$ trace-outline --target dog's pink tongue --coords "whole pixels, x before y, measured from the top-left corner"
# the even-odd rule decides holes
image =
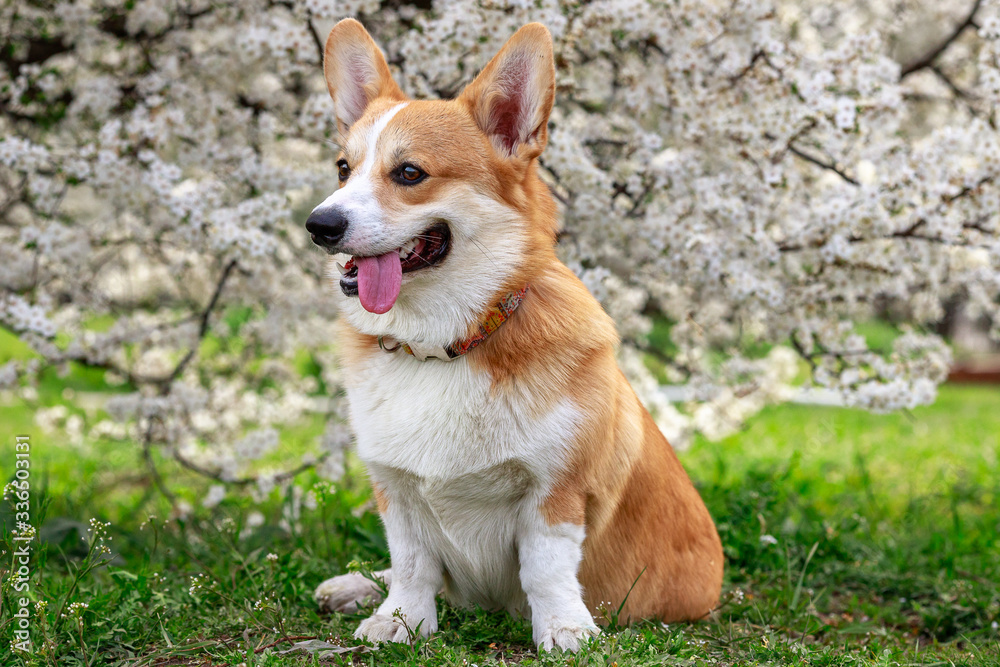
[[[376,257],[355,257],[354,261],[358,269],[358,291],[361,304],[367,311],[378,314],[383,314],[391,309],[398,297],[401,285],[402,275],[401,261],[397,252],[393,251]]]

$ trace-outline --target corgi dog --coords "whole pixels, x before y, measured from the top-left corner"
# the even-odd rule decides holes
[[[620,608],[619,621],[652,617],[666,622],[703,618],[718,604],[723,572],[723,552],[713,520],[671,448],[615,363],[617,336],[613,322],[583,284],[556,256],[557,208],[537,169],[555,93],[552,38],[538,23],[523,26],[455,100],[411,100],[399,89],[379,48],[360,22],[346,18],[333,28],[325,44],[324,75],[335,106],[343,152],[337,161],[339,188],[311,212],[305,228],[327,253],[340,309],[338,342],[357,453],[367,468],[388,541],[392,568],[381,573],[389,592],[355,634],[374,642],[405,641],[414,630],[425,636],[437,630],[437,594],[456,605],[503,609],[529,618],[538,648],[573,650],[599,632],[598,623]],[[328,610],[352,610],[381,597],[381,587],[357,573],[333,577],[316,588],[317,602]]]

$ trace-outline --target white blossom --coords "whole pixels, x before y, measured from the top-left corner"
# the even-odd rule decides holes
[[[226,489],[224,485],[218,484],[214,484],[209,489],[202,501],[202,505],[206,508],[210,509],[215,507],[226,497]]]
[[[323,479],[339,480],[350,440],[331,335],[336,312],[318,253],[301,227],[307,211],[335,187],[336,124],[321,69],[322,41],[334,20],[359,14],[385,52],[405,93],[434,99],[456,94],[521,24],[545,22],[556,43],[558,91],[541,171],[560,200],[560,254],[619,325],[624,373],[675,444],[684,446],[696,430],[720,438],[769,402],[783,401],[802,363],[815,384],[840,391],[849,404],[881,412],[929,403],[952,361],[948,347],[930,331],[956,302],[1000,336],[1000,135],[993,125],[1000,99],[1000,6],[984,0],[970,25],[929,67],[911,67],[969,14],[971,2],[821,2],[817,0],[518,2],[438,0],[432,6],[359,0],[92,3],[61,0],[51,6],[1,2],[0,25],[12,50],[0,68],[0,323],[34,348],[38,360],[0,367],[0,384],[31,397],[40,368],[75,362],[104,370],[120,391],[104,407],[109,419],[49,419],[79,439],[100,436],[154,446],[223,483],[243,480],[258,499],[280,489],[308,508],[310,500],[286,489],[291,472],[314,464]],[[329,413],[328,429],[309,452],[274,463],[284,426],[299,423],[316,409]],[[888,309],[908,328],[889,350],[871,350],[853,325]],[[683,385],[685,400],[672,403],[659,385]],[[669,353],[649,343],[668,328]],[[222,500],[214,486],[204,502]]]

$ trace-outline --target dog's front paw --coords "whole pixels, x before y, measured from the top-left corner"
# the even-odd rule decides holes
[[[354,634],[355,638],[368,640],[374,643],[391,642],[409,642],[411,635],[427,637],[436,630],[436,622],[426,619],[408,627],[399,616],[390,616],[383,613],[375,613],[361,623]]]
[[[350,573],[331,578],[323,582],[316,588],[314,596],[321,610],[328,611],[338,611],[348,613],[355,613],[360,606],[380,601],[382,597],[382,592],[378,585],[361,574],[357,573]]]
[[[401,621],[397,618],[380,614],[375,614],[362,622],[354,634],[355,638],[368,640],[374,643],[391,642],[405,642],[409,640],[409,634]]]
[[[583,641],[599,635],[600,631],[594,623],[584,624],[568,622],[564,619],[552,618],[548,622],[542,623],[540,628],[535,628],[533,633],[536,644],[540,650],[550,651],[558,647],[565,651],[574,652],[578,651]]]

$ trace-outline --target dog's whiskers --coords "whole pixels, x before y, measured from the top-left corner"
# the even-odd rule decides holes
[[[427,259],[423,257],[418,253],[414,250],[415,251],[411,251],[411,253],[422,261],[427,264],[431,264],[430,263]]]
[[[498,271],[500,268],[497,262],[495,257],[484,248],[479,242],[474,239],[471,240],[491,262]]]

